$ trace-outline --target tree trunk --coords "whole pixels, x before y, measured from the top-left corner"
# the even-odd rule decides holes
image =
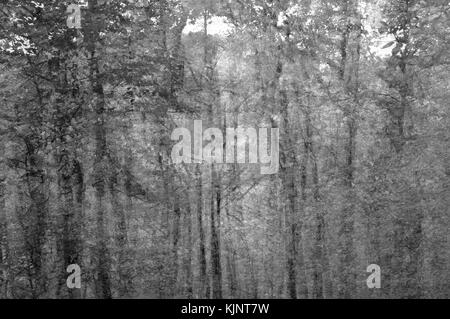
[[[283,86],[284,84],[280,82],[279,93],[280,99],[281,115],[283,123],[281,132],[280,151],[280,162],[281,178],[287,202],[285,209],[286,213],[286,222],[288,231],[287,238],[287,263],[286,267],[288,279],[287,286],[289,299],[297,299],[297,266],[301,269],[304,269],[302,264],[297,265],[299,259],[297,250],[298,234],[302,232],[298,222],[298,205],[297,201],[298,193],[296,185],[296,170],[298,167],[298,163],[295,151],[294,143],[291,137],[289,118],[289,112],[288,108],[289,104],[286,90]],[[276,78],[277,82],[281,78],[283,66],[280,60],[277,65]],[[306,284],[302,283],[302,297],[307,297]]]
[[[394,250],[393,267],[395,272],[393,290],[394,297],[418,298],[422,297],[422,288],[421,267],[423,263],[421,245],[424,237],[422,224],[424,218],[421,205],[422,195],[417,186],[410,190],[414,195],[412,196],[408,193],[400,193],[410,208],[401,207],[395,216],[394,225]],[[415,50],[412,46],[411,37],[411,29],[413,24],[412,17],[413,4],[409,1],[402,1],[398,12],[396,12],[399,25],[395,35],[397,52],[393,52],[391,59],[394,73],[400,71],[399,76],[388,84],[397,91],[401,100],[394,103],[388,109],[391,121],[388,131],[391,143],[396,153],[392,159],[397,161],[406,155],[403,153],[406,142],[406,137],[404,128],[406,111],[410,108],[410,100],[414,95],[411,81],[413,77],[411,60],[414,56]],[[403,179],[399,175],[397,179]],[[411,177],[416,179],[416,175]]]
[[[24,141],[27,145],[25,182],[26,188],[25,192],[30,202],[26,210],[19,213],[18,219],[23,231],[25,247],[28,257],[28,269],[29,283],[31,290],[32,299],[41,298],[47,289],[47,276],[43,264],[44,249],[48,215],[48,201],[47,203],[48,193],[46,176],[43,165],[43,159],[40,153],[28,136]]]
[[[227,272],[228,276],[229,294],[229,298],[233,299],[238,297],[238,283],[237,279],[236,262],[236,254],[234,250],[231,245],[232,244],[227,244],[227,256],[226,254],[227,262]]]
[[[96,52],[96,45],[99,41],[99,27],[97,23],[99,17],[97,0],[89,0],[89,12],[86,16],[87,23],[86,37],[87,49],[90,54],[90,60],[89,64],[90,74],[90,81],[93,88],[94,99],[93,99],[95,115],[94,134],[94,146],[95,150],[94,157],[93,184],[95,191],[96,231],[96,247],[97,265],[96,294],[98,298],[108,299],[112,298],[110,274],[110,254],[108,246],[108,235],[105,214],[106,216],[106,182],[105,177],[108,175],[106,170],[108,153],[106,139],[105,116],[105,97],[99,69],[98,52]]]
[[[220,182],[215,168],[213,164],[212,171],[212,188],[211,215],[211,260],[212,282],[212,299],[222,299],[222,280],[221,257],[220,228],[221,197]]]
[[[199,277],[200,289],[199,298],[208,298],[206,293],[208,288],[207,269],[206,260],[205,237],[203,222],[203,195],[202,174],[200,169],[200,165],[196,165],[197,193],[197,220],[199,236],[199,256],[200,272]]]
[[[133,216],[133,205],[132,196],[133,192],[132,188],[133,174],[132,176],[133,158],[131,154],[131,150],[127,150],[127,154],[125,154],[124,183],[125,194],[126,196],[125,213],[121,217],[120,223],[123,235],[129,233],[128,227],[131,227],[130,235],[134,230],[133,226],[128,226],[130,222],[129,216]],[[128,247],[126,251],[123,251],[124,261],[126,264],[126,274],[125,271],[125,266],[123,270],[124,272],[122,277],[124,281],[123,286],[123,292],[130,296],[134,291],[133,277],[136,271],[136,259],[132,249],[129,249],[137,244],[134,239],[137,239],[136,234],[133,236],[127,237],[126,247]]]
[[[343,176],[344,200],[340,218],[339,239],[339,275],[338,296],[341,298],[350,298],[356,289],[356,284],[357,280],[355,272],[355,266],[356,258],[355,254],[356,248],[353,241],[355,231],[354,224],[354,212],[355,208],[354,201],[354,164],[355,160],[357,127],[356,118],[356,114],[359,104],[359,73],[360,51],[360,40],[362,33],[362,26],[357,4],[351,1],[345,3],[343,14],[347,19],[347,23],[344,27],[340,48],[341,54],[341,59],[340,80],[342,81],[344,91],[351,99],[350,103],[343,107],[343,112],[346,119],[347,139],[345,149],[345,167]]]
[[[130,266],[128,258],[128,252],[129,248],[128,243],[128,233],[126,215],[124,208],[121,202],[122,200],[117,190],[120,186],[117,177],[119,175],[118,168],[119,164],[116,158],[109,154],[109,165],[111,172],[108,181],[109,192],[111,197],[111,207],[113,215],[116,219],[115,232],[114,230],[117,252],[118,286],[118,294],[119,298],[123,298],[128,297],[131,290]]]
[[[186,297],[191,300],[193,296],[193,281],[192,258],[193,251],[192,228],[192,215],[191,204],[189,196],[187,198],[187,207],[185,217],[185,222],[187,230],[187,248],[185,254],[185,272],[186,276],[185,289]]]
[[[7,262],[9,250],[7,228],[7,220],[5,202],[5,198],[6,188],[4,180],[0,180],[0,299],[4,299],[8,298],[8,260]]]

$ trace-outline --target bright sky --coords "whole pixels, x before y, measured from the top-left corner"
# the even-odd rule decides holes
[[[213,17],[209,20],[208,31],[209,34],[214,35],[226,36],[233,28],[232,24],[227,23],[225,17]],[[370,47],[370,51],[374,54],[380,57],[385,57],[391,54],[392,47],[382,49],[385,45],[393,40],[391,37],[382,37],[377,39],[373,39]],[[183,31],[183,33],[187,34],[191,32],[203,32],[203,19],[198,19],[194,21],[189,21],[187,25]],[[372,31],[371,26],[367,25],[365,27],[369,29],[368,32]]]
[[[208,29],[208,33],[212,35],[220,35],[224,36],[228,34],[232,29],[232,25],[229,24],[224,17],[212,17],[209,22]],[[203,32],[203,19],[198,19],[195,21],[189,21],[187,25],[183,31],[183,33],[187,34],[191,32]]]

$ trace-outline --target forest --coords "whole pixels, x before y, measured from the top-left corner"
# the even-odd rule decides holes
[[[362,299],[450,299],[450,107],[450,0],[0,0],[0,299]],[[193,146],[194,160],[174,160],[179,128],[194,133],[183,145]],[[228,129],[254,128],[257,133],[238,136],[226,139]],[[276,169],[265,173],[262,157],[272,154]],[[376,287],[370,284],[371,267],[381,274]],[[208,140],[217,147],[207,149],[206,128],[216,128]],[[70,284],[73,270],[79,276],[76,287]]]

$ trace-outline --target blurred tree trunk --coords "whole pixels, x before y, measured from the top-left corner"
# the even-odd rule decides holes
[[[236,261],[236,253],[231,244],[226,243],[226,252],[227,250],[226,259],[227,271],[228,277],[227,279],[229,287],[229,298],[234,299],[232,298],[236,298],[239,296],[238,291],[238,282],[237,278]]]
[[[312,299],[321,299],[325,297],[324,284],[325,278],[325,274],[329,271],[329,267],[325,249],[326,248],[325,237],[325,222],[322,209],[319,205],[320,199],[320,194],[319,175],[316,154],[314,149],[313,134],[313,127],[312,127],[310,111],[308,106],[304,113],[305,119],[306,140],[305,141],[305,153],[311,158],[312,164],[312,169],[313,197],[316,211],[315,216],[315,224],[313,251],[313,278]],[[304,187],[306,186],[306,182],[303,181]],[[307,201],[305,197],[303,201]]]
[[[106,118],[105,110],[106,104],[102,81],[99,66],[99,53],[96,49],[99,39],[100,26],[97,0],[89,0],[88,8],[89,12],[86,15],[86,39],[87,49],[90,54],[89,68],[90,72],[90,79],[94,96],[93,98],[95,119],[94,120],[94,145],[95,149],[94,156],[93,184],[95,191],[96,227],[96,249],[97,265],[96,294],[98,298],[107,299],[112,298],[110,271],[111,264],[110,253],[108,246],[108,234],[106,220],[106,182],[105,178],[109,175],[106,169],[107,165],[107,157],[108,153],[106,139],[106,126],[105,122]]]
[[[287,271],[288,281],[287,286],[289,299],[297,299],[297,237],[298,231],[297,214],[298,210],[297,199],[298,194],[296,186],[295,175],[295,170],[298,165],[293,142],[290,136],[289,116],[288,105],[289,104],[286,89],[280,86],[285,84],[280,84],[279,92],[280,98],[281,115],[283,123],[281,133],[280,149],[281,177],[283,186],[286,196],[287,202],[285,210],[286,212],[286,222],[288,231],[287,240]],[[282,62],[278,61],[276,81],[280,79],[282,72]]]
[[[121,217],[119,223],[122,232],[122,236],[126,234],[126,244],[122,247],[128,247],[122,251],[122,257],[125,264],[123,267],[123,290],[124,296],[132,294],[135,290],[133,282],[133,278],[136,272],[136,259],[134,248],[137,244],[134,240],[136,235],[128,237],[129,231],[133,232],[134,227],[129,224],[133,222],[130,218],[133,214],[134,209],[132,200],[133,192],[132,188],[133,178],[132,170],[134,161],[131,150],[127,146],[125,157],[124,177],[125,201],[125,212]],[[128,229],[130,226],[131,230]]]
[[[47,276],[43,264],[43,258],[48,215],[47,188],[46,176],[43,165],[43,159],[29,137],[25,137],[25,142],[27,146],[25,182],[25,191],[30,201],[30,203],[25,212],[19,213],[19,222],[24,233],[25,247],[28,254],[29,262],[28,272],[29,276],[29,281],[32,294],[32,298],[38,298],[42,296],[47,289],[46,280]]]
[[[192,212],[190,199],[187,195],[186,202],[187,207],[184,216],[185,214],[186,236],[187,237],[186,244],[187,248],[185,250],[184,255],[185,273],[186,277],[185,286],[185,294],[188,299],[193,299],[193,271],[192,267],[193,245],[192,220]]]
[[[108,186],[111,199],[111,207],[113,215],[115,218],[115,224],[114,235],[117,248],[117,260],[118,282],[118,294],[119,298],[128,297],[132,289],[130,273],[131,274],[130,264],[128,256],[128,252],[130,248],[128,245],[128,230],[125,210],[122,203],[123,198],[119,194],[118,190],[120,186],[118,179],[118,176],[122,176],[119,172],[119,168],[120,164],[117,158],[110,154],[108,157],[109,159],[109,166],[111,171],[108,180]],[[129,197],[125,199],[125,206],[130,201]],[[129,168],[125,168],[125,172],[129,171]]]
[[[211,244],[211,260],[212,282],[212,299],[222,299],[222,279],[221,256],[220,228],[221,208],[221,203],[222,199],[221,197],[220,182],[215,168],[213,164],[212,173],[212,186],[211,217]]]
[[[67,79],[70,78],[76,79],[77,65],[73,66],[72,73],[69,77],[67,66],[71,62],[69,53],[60,51],[56,63],[53,64],[57,75],[55,113],[56,150],[55,155],[58,168],[57,172],[58,182],[58,187],[61,215],[58,215],[57,229],[58,239],[57,243],[59,259],[63,262],[59,270],[60,276],[57,291],[57,297],[80,298],[80,289],[67,289],[66,283],[67,275],[66,269],[69,265],[76,264],[81,266],[81,212],[78,208],[78,203],[73,202],[81,198],[75,198],[74,189],[79,178],[77,170],[81,169],[79,162],[75,158],[75,151],[72,142],[77,137],[73,135],[72,121],[78,117],[78,107],[72,109],[72,105],[66,102],[76,98],[77,106],[79,102],[78,82],[69,83]]]
[[[222,199],[220,183],[221,183],[221,176],[215,164],[211,164],[210,169],[210,174],[211,178],[210,185],[210,239],[211,261],[211,297],[214,299],[222,299],[222,276],[220,232],[221,226],[221,205]],[[220,114],[215,114],[214,105],[220,101],[219,93],[216,87],[217,85],[216,72],[213,65],[213,60],[216,56],[216,49],[209,40],[208,29],[208,21],[210,14],[206,8],[203,14],[203,25],[204,49],[203,64],[205,75],[205,89],[207,94],[206,109],[210,123],[218,124],[221,128],[224,123],[217,123],[214,118],[221,118]]]
[[[207,298],[208,283],[207,272],[206,256],[205,241],[205,233],[203,223],[203,191],[202,174],[199,163],[196,167],[196,176],[197,184],[196,188],[197,194],[197,223],[199,235],[199,267],[200,265],[199,281],[200,289],[199,298]]]
[[[341,65],[339,72],[341,80],[343,84],[345,94],[350,97],[350,102],[343,106],[343,113],[345,117],[347,138],[345,148],[345,161],[343,181],[344,193],[344,200],[340,218],[339,241],[339,274],[340,280],[338,288],[338,296],[341,298],[351,298],[355,291],[357,278],[355,273],[356,251],[354,240],[355,231],[354,178],[356,151],[356,146],[357,124],[356,120],[359,103],[359,74],[360,52],[360,42],[362,34],[362,25],[360,15],[356,1],[352,1],[344,3],[343,14],[347,21],[343,28],[342,38],[340,43]]]
[[[6,188],[4,180],[0,180],[0,299],[4,299],[8,298],[8,259],[9,249],[7,229],[7,221],[5,201]]]
[[[412,41],[411,29],[415,26],[414,16],[417,9],[413,3],[407,0],[399,0],[394,2],[391,22],[394,26],[391,31],[395,37],[395,45],[388,66],[392,73],[391,77],[385,80],[398,94],[400,98],[388,106],[388,113],[391,121],[387,127],[387,132],[396,154],[391,159],[397,161],[405,156],[404,149],[406,143],[405,124],[405,117],[406,111],[411,109],[410,103],[414,97],[413,86],[414,70],[411,61],[415,57],[416,49]],[[424,237],[422,223],[424,218],[421,206],[422,196],[418,186],[409,187],[409,192],[402,192],[398,195],[404,198],[406,207],[402,207],[395,213],[394,228],[394,253],[393,264],[394,274],[392,292],[395,297],[418,298],[422,297],[422,278],[421,270],[423,261],[422,257],[421,244]],[[404,183],[401,176],[397,175],[396,179],[400,182]],[[411,176],[415,181],[418,176]],[[420,185],[418,180],[415,185]]]
[[[181,215],[180,200],[179,196],[176,192],[176,190],[173,190],[174,196],[173,202],[172,233],[172,254],[173,266],[172,273],[171,277],[173,281],[172,283],[173,289],[172,291],[175,298],[178,294],[177,289],[177,281],[179,269],[179,263],[178,256],[180,233],[180,223]]]

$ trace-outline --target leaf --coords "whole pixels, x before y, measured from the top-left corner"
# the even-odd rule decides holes
[[[382,47],[381,49],[386,49],[390,47],[394,44],[395,44],[395,41],[391,41],[389,42]]]

